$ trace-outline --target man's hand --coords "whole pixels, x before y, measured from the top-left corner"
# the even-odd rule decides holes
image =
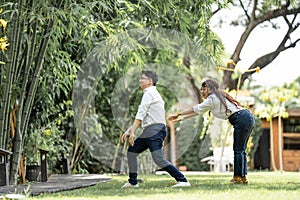
[[[134,146],[134,136],[135,138],[134,134],[130,134],[129,137],[129,144],[132,146]]]
[[[140,126],[141,122],[141,120],[135,119],[133,124],[126,130],[122,137],[122,142],[126,142],[124,141],[128,138],[126,137],[130,137],[128,139],[130,145],[133,146],[134,146],[134,141],[135,133],[136,129]]]
[[[121,140],[121,141],[123,144],[129,135],[129,131],[125,131],[127,132],[123,133]]]
[[[131,131],[127,131],[123,134],[122,139],[122,143],[124,143],[127,138],[128,137],[129,137],[128,140],[130,145],[133,146],[134,146],[134,133],[129,132]]]

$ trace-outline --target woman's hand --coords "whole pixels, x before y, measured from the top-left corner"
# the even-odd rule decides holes
[[[177,118],[181,115],[178,113],[176,114],[171,114],[168,116],[168,120],[174,121],[179,119]]]
[[[183,117],[179,117],[171,121],[174,122],[180,122],[184,120],[184,118]]]

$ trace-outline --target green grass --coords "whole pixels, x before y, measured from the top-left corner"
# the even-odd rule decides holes
[[[141,183],[139,188],[135,188],[121,189],[121,186],[127,181],[128,177],[119,175],[110,175],[113,181],[98,184],[98,185],[81,189],[74,190],[31,197],[28,199],[58,200],[56,199],[67,200],[92,200],[99,199],[103,200],[107,199],[120,200],[128,199],[132,200],[136,199],[143,200],[191,200],[195,199],[214,200],[234,200],[238,199],[245,200],[249,199],[254,200],[262,199],[263,200],[294,200],[300,198],[300,173],[296,172],[249,172],[249,184],[245,185],[233,185],[228,183],[233,174],[225,173],[205,173],[198,175],[186,175],[192,185],[191,187],[181,188],[169,188],[174,184],[174,180],[168,175],[142,175],[138,176],[145,182]]]

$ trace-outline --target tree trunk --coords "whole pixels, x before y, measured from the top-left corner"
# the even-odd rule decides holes
[[[189,75],[187,78],[189,81],[192,87],[194,94],[196,94],[196,100],[199,104],[202,101],[201,98],[202,100],[199,88],[196,86],[195,81],[192,75]],[[183,63],[187,69],[188,68],[190,71],[190,57],[187,55],[185,55],[183,59]]]
[[[19,164],[22,151],[22,135],[20,132],[20,127],[18,123],[17,125],[15,137],[13,141],[13,153],[11,158],[10,167],[10,179],[9,177],[10,183],[11,185],[15,185],[17,184],[18,174]],[[19,118],[19,116],[17,115],[18,117],[16,118]],[[21,119],[17,119],[19,120]]]

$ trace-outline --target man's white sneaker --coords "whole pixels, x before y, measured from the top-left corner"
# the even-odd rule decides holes
[[[135,187],[139,187],[138,184],[134,185],[128,182],[126,183],[121,187],[124,188]]]
[[[181,187],[188,187],[192,185],[188,182],[178,182],[173,186],[172,187],[172,188]]]

